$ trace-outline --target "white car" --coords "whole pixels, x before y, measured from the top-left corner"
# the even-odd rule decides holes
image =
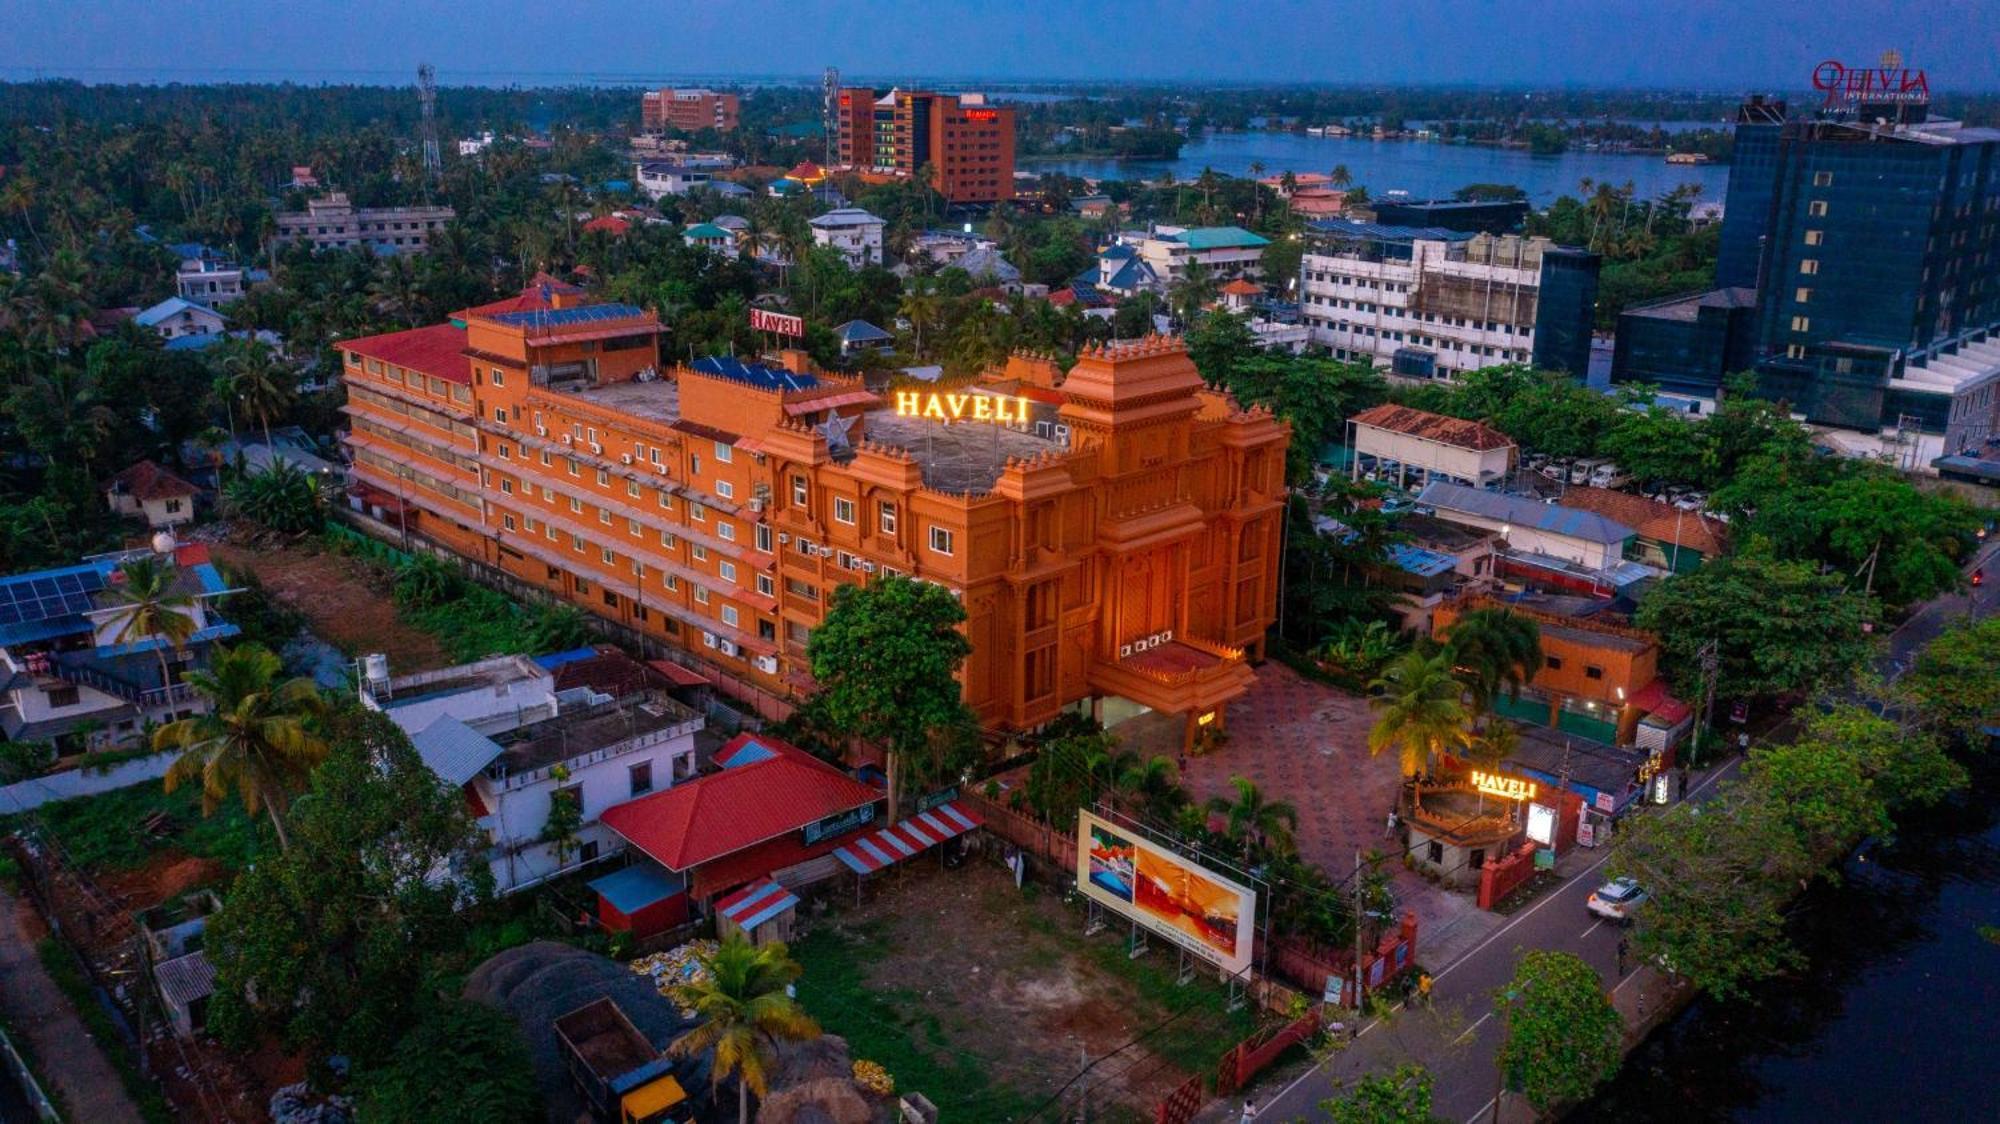
[[[1637,909],[1648,900],[1648,894],[1631,878],[1618,878],[1604,884],[1590,894],[1587,903],[1587,909],[1593,915],[1622,924],[1630,924]]]

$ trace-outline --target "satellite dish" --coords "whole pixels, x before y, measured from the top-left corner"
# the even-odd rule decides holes
[[[171,529],[162,529],[153,535],[151,542],[152,550],[157,554],[163,556],[171,555],[177,548],[177,539]]]

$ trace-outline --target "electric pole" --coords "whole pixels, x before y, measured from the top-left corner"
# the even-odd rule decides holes
[[[421,109],[420,138],[422,147],[422,160],[426,184],[433,183],[441,177],[441,152],[435,115],[436,91],[434,68],[428,63],[420,63],[418,70],[418,92]]]
[[[1703,695],[1700,720],[1695,730],[1689,763],[1691,768],[1698,762],[1704,732],[1711,722],[1714,697],[1719,666],[1719,654],[1718,641],[1710,638],[1698,652],[1699,665],[1703,676]]]
[[[838,103],[840,84],[840,74],[838,68],[829,66],[824,70],[822,79],[823,115],[822,125],[824,146],[823,161],[826,168],[830,169],[835,165],[837,158]]]

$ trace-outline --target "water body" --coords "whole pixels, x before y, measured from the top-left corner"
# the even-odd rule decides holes
[[[1726,193],[1728,165],[1668,165],[1662,156],[1573,150],[1545,157],[1521,150],[1425,141],[1387,141],[1314,137],[1285,132],[1249,131],[1206,134],[1185,144],[1177,161],[1041,158],[1020,161],[1020,171],[1055,171],[1092,179],[1155,179],[1170,171],[1176,179],[1192,180],[1208,167],[1233,176],[1247,176],[1252,162],[1262,164],[1266,176],[1289,171],[1326,173],[1341,163],[1378,200],[1391,191],[1406,191],[1413,199],[1444,197],[1470,183],[1512,184],[1524,189],[1535,206],[1544,207],[1563,194],[1578,195],[1583,178],[1620,185],[1633,183],[1640,198],[1656,198],[1684,182],[1701,185],[1703,200],[1721,201]]]
[[[1993,807],[2000,794],[2000,766],[1989,765],[1965,800],[1915,822],[1893,843],[1872,844],[1845,867],[1842,886],[1815,886],[1796,913],[1795,938],[1812,961],[1802,978],[1758,988],[1753,1003],[1697,1002],[1633,1053],[1616,1081],[1572,1119],[1641,1122],[1735,1121],[1762,1124],[1825,1124],[1836,1121],[1963,1121],[2000,1119],[2000,1084],[1993,1077],[1992,1045],[2000,1039],[2000,947],[1981,936],[1978,927],[2000,925],[2000,820]]]

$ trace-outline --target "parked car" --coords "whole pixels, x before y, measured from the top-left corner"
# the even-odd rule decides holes
[[[1591,893],[1587,901],[1587,909],[1593,915],[1622,924],[1631,924],[1636,910],[1648,900],[1648,894],[1632,878],[1618,878],[1604,884]]]
[[[1623,487],[1631,482],[1631,474],[1614,463],[1607,462],[1593,470],[1588,481],[1591,487],[1607,489],[1614,489]]]
[[[1707,497],[1701,492],[1688,492],[1673,500],[1672,505],[1680,510],[1690,512],[1698,512],[1703,509]]]
[[[1559,460],[1551,462],[1540,469],[1540,474],[1544,477],[1558,482],[1565,481],[1569,474],[1569,467],[1567,463]]]

